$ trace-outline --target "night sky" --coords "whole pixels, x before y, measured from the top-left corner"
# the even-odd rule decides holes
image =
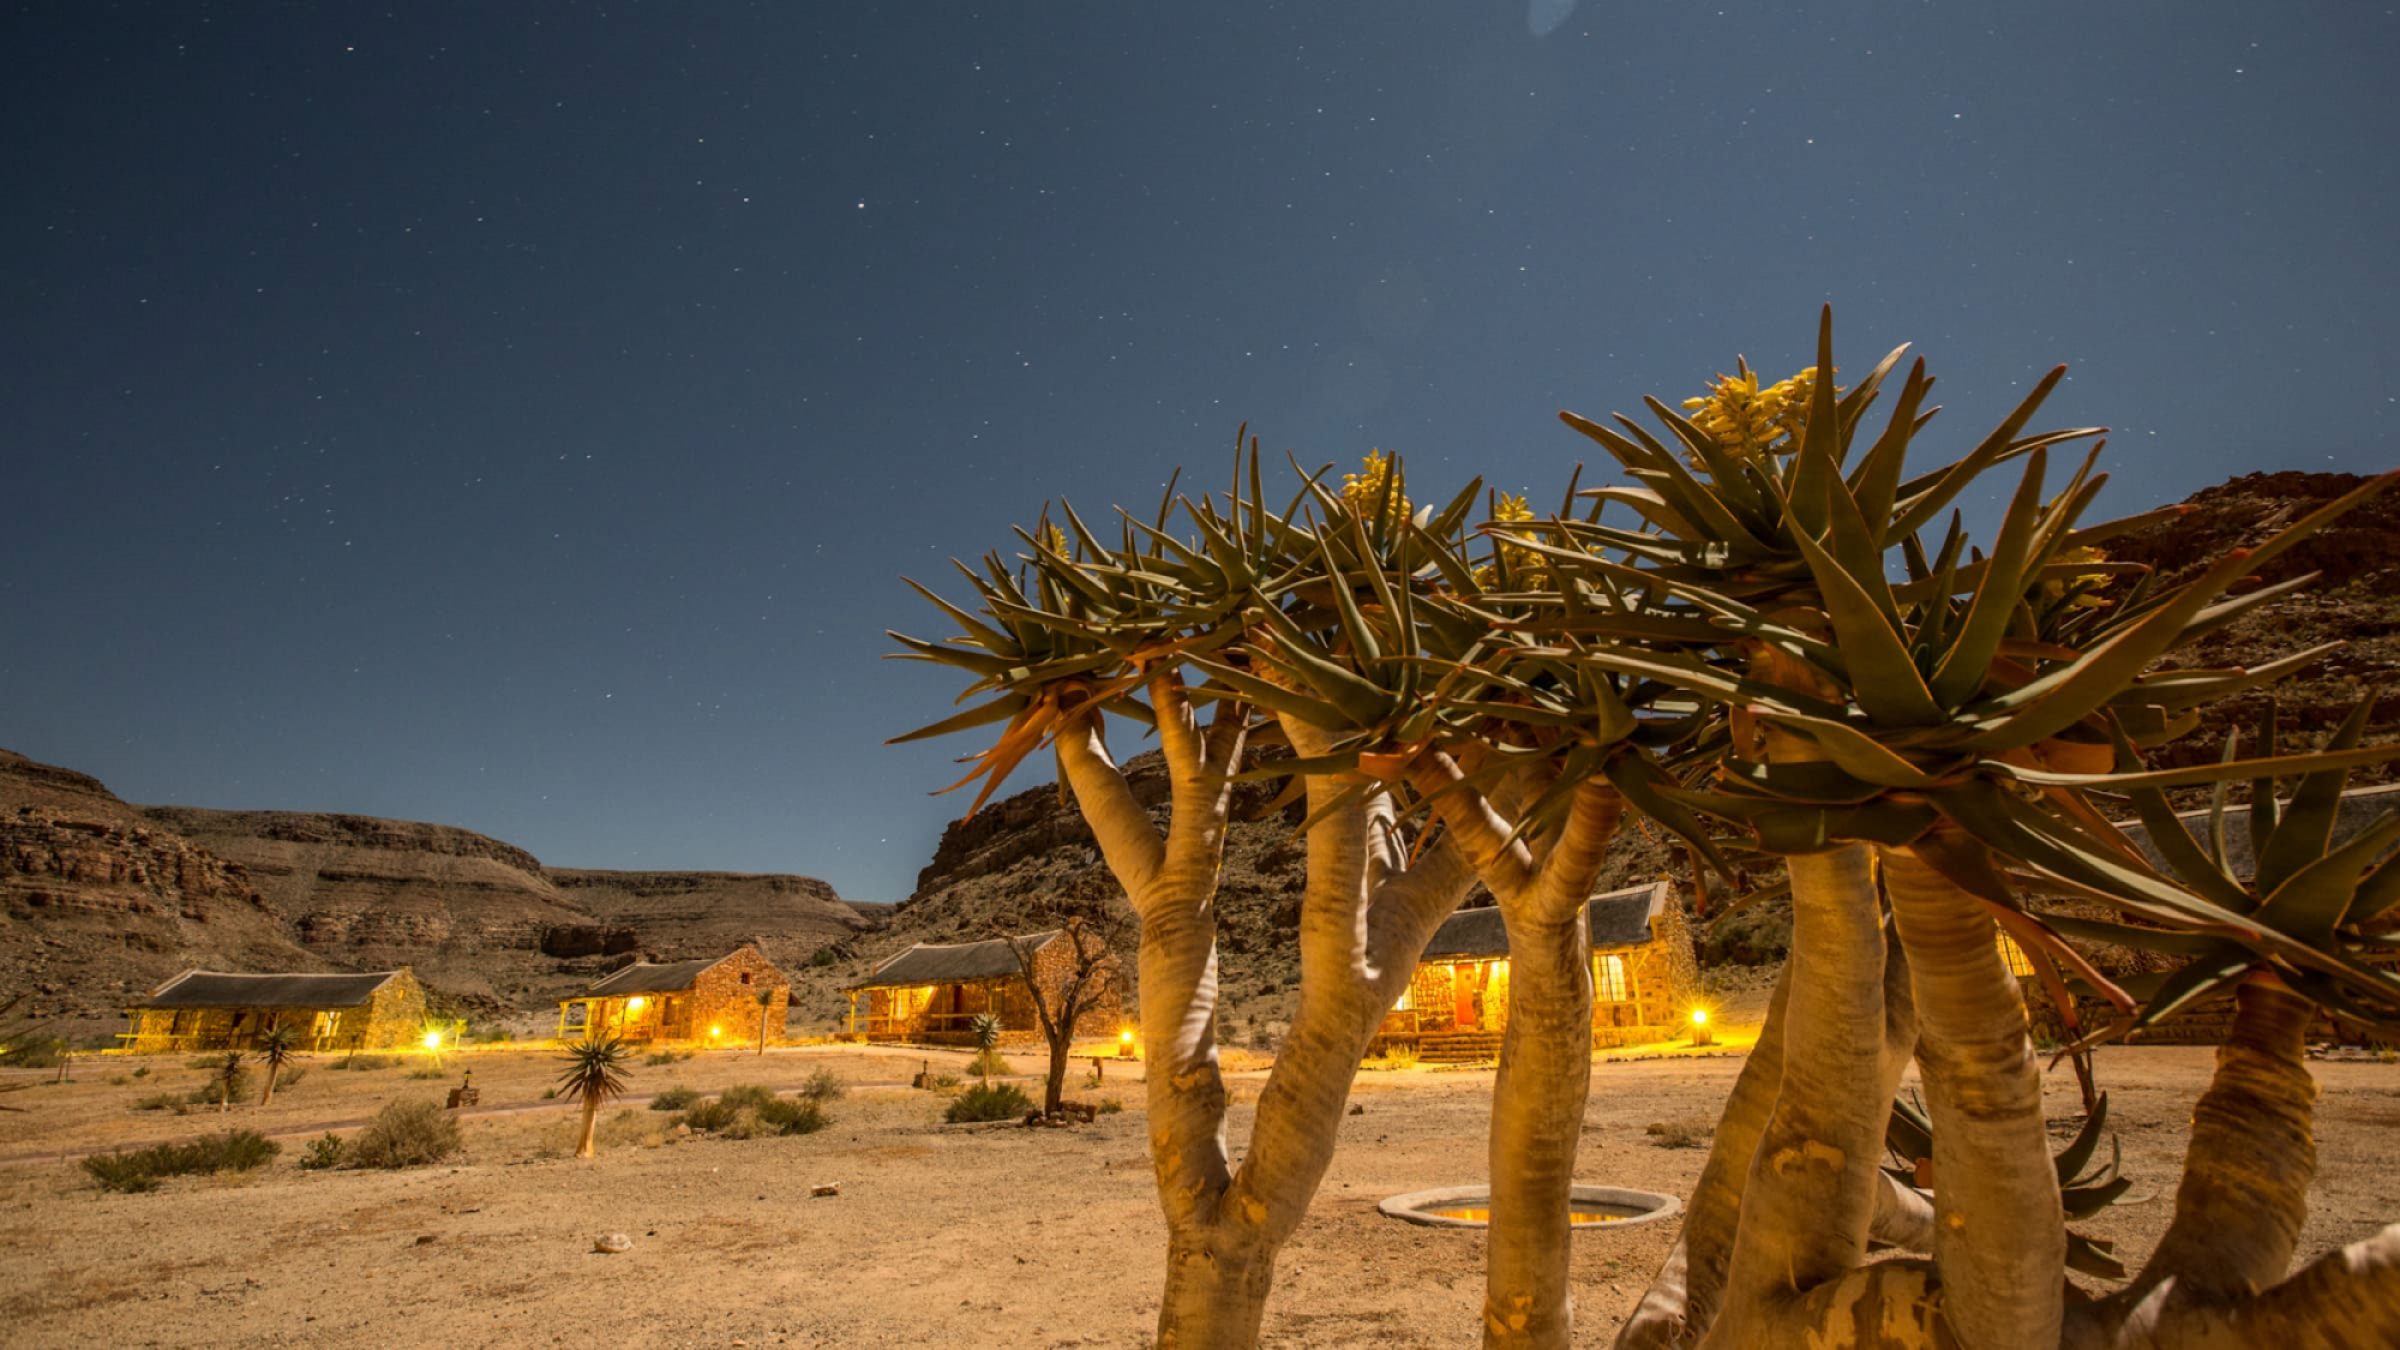
[[[1152,506],[1171,466],[1221,482],[1239,421],[1312,465],[1396,449],[1427,497],[1477,474],[1549,502],[1589,446],[1553,420],[1690,394],[1744,352],[1772,378],[1807,364],[1817,306],[1834,302],[1845,368],[1912,340],[1942,379],[1938,450],[1964,449],[2049,364],[2075,368],[2044,421],[2113,426],[2109,509],[2135,511],[2251,468],[2376,469],[2394,465],[2400,21],[2386,5],[2225,3],[1767,4],[1368,2],[1348,4],[700,5],[37,5],[0,16],[0,519],[0,745],[96,774],[131,801],[371,813],[469,826],[565,866],[805,871],[857,899],[900,899],[965,797],[928,798],[973,743],[880,744],[945,712],[958,682],[929,667],[880,661],[886,628],[940,629],[900,575],[935,582],[1063,492],[1089,511]]]

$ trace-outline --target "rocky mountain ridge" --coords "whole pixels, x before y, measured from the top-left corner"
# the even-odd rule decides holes
[[[486,1012],[535,1009],[607,969],[637,957],[669,960],[716,954],[754,938],[787,967],[873,924],[820,880],[803,876],[546,868],[527,850],[460,827],[343,814],[133,806],[87,775],[0,750],[0,991],[25,991],[37,1012],[96,1029],[129,997],[190,966],[236,969],[363,970],[409,964],[449,1006]]]

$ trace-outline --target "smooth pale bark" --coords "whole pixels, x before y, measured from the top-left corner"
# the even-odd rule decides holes
[[[1436,844],[1411,867],[1398,844],[1389,797],[1371,793],[1320,815],[1308,834],[1309,868],[1301,915],[1302,1001],[1259,1103],[1240,1170],[1230,1167],[1225,1135],[1226,1095],[1216,1056],[1215,893],[1231,773],[1241,738],[1223,719],[1203,736],[1171,678],[1150,687],[1173,787],[1173,816],[1162,838],[1087,724],[1062,730],[1058,743],[1063,774],[1141,920],[1139,960],[1153,1160],[1169,1234],[1168,1270],[1158,1326],[1161,1347],[1235,1347],[1255,1344],[1272,1281],[1274,1257],[1304,1215],[1333,1153],[1352,1078],[1383,1014],[1406,986],[1425,943],[1472,883],[1472,872],[1449,844]],[[1286,735],[1303,757],[1328,750],[1323,733],[1287,720]],[[1313,809],[1328,806],[1346,784],[1315,774],[1305,780]]]
[[[1461,785],[1458,766],[1436,753],[1411,766],[1412,781],[1468,856],[1497,902],[1510,943],[1509,1019],[1504,1031],[1488,1147],[1490,1188],[1484,1340],[1487,1346],[1564,1347],[1572,1335],[1572,1304],[1569,1282],[1573,1175],[1589,1088],[1593,997],[1585,908],[1622,816],[1622,797],[1603,778],[1578,784],[1566,820],[1538,857],[1483,797]]]
[[[1788,961],[1774,990],[1761,1031],[1720,1114],[1707,1159],[1688,1204],[1679,1240],[1615,1339],[1618,1350],[1657,1350],[1694,1343],[1714,1321],[1737,1228],[1745,1182],[1780,1086],[1785,1010],[1791,970]]]
[[[262,1107],[271,1104],[281,1065],[270,1059],[266,1065],[266,1074],[260,1103]]]
[[[2316,1161],[2312,1125],[2316,1088],[2304,1061],[2304,1040],[2315,1010],[2272,977],[2259,975],[2240,986],[2234,1028],[2218,1053],[2216,1073],[2197,1106],[2173,1219],[2149,1261],[2124,1291],[2070,1311],[2068,1345],[2125,1349],[2276,1345],[2279,1349],[2400,1344],[2400,1225],[2323,1258],[2278,1285],[2296,1250]]]
[[[2065,1283],[2064,1217],[2042,1111],[2040,1070],[2029,1037],[2021,990],[1998,948],[1996,926],[1982,904],[1908,849],[1884,849],[1885,885],[1912,974],[1921,1035],[1917,1049],[1933,1131],[1936,1227],[1933,1254],[1945,1293],[1943,1314],[1960,1345],[1972,1348],[2054,1344],[2059,1339]]]
[[[1930,1194],[1898,1180],[1888,1172],[1881,1172],[1869,1234],[1872,1241],[1918,1253],[1931,1253],[1935,1236],[1936,1212]]]
[[[1789,858],[1794,918],[1779,1091],[1746,1179],[1721,1311],[1700,1342],[1706,1346],[1787,1345],[1807,1293],[1842,1278],[1864,1256],[1889,1099],[1877,1095],[1884,1059],[1882,1039],[1859,1030],[1883,1025],[1884,941],[1868,849],[1861,844]]]
[[[587,1159],[596,1156],[596,1123],[600,1100],[596,1094],[586,1094],[583,1099],[579,1140],[575,1155],[578,1159]]]
[[[1788,962],[1774,990],[1763,1026],[1717,1124],[1709,1157],[1694,1190],[1679,1240],[1616,1339],[1622,1350],[1694,1345],[1713,1323],[1720,1305],[1749,1171],[1780,1087],[1786,1005],[1791,969]],[[1900,949],[1887,933],[1883,977],[1883,1039],[1875,1093],[1888,1105],[1916,1049],[1918,1031],[1908,967]],[[1930,1200],[1879,1171],[1869,1235],[1874,1241],[1930,1252]]]

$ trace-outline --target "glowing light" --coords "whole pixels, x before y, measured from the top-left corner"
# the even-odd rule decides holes
[[[1690,1018],[1694,1026],[1705,1026],[1709,1020],[1707,1011],[1702,1008],[1695,1008],[1691,1011]]]
[[[709,1035],[713,1038],[721,1036],[722,1032],[721,1026],[713,1025],[709,1028]]]
[[[1120,1043],[1129,1045],[1133,1043],[1134,1037],[1134,1032],[1129,1028],[1120,1031],[1119,1039]]]
[[[441,1033],[437,1030],[428,1030],[423,1037],[423,1045],[429,1050],[435,1050],[439,1048],[441,1043]]]
[[[630,998],[626,1004],[629,1011],[639,1013],[646,1005],[646,998],[637,995]]]

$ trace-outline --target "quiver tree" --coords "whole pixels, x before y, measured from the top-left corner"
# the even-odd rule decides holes
[[[219,1063],[215,1071],[214,1087],[221,1113],[229,1113],[234,1097],[242,1090],[245,1071],[243,1053],[238,1050],[229,1050]]]
[[[1665,432],[1566,418],[1626,467],[1633,484],[1592,489],[1589,515],[1492,508],[1480,559],[1464,537],[1474,485],[1443,510],[1411,508],[1396,463],[1377,457],[1337,493],[1311,477],[1280,516],[1265,507],[1255,457],[1223,500],[1174,498],[1106,546],[1073,514],[1029,532],[1018,568],[987,558],[974,613],[937,599],[962,632],[909,653],[967,670],[990,699],[915,735],[1006,724],[964,782],[998,779],[1046,743],[1138,918],[1153,1157],[1171,1237],[1160,1343],[1245,1345],[1255,1338],[1277,1251],[1321,1179],[1355,1062],[1439,920],[1480,872],[1522,953],[1526,1028],[1512,1027],[1496,1101],[1486,1338],[1555,1346],[1567,1339],[1566,1196],[1588,1074],[1589,971],[1577,919],[1616,818],[1628,810],[1719,864],[1731,846],[1786,858],[1795,915],[1792,960],[1718,1131],[1677,1247],[1622,1332],[1624,1345],[1794,1343],[1857,1334],[1886,1345],[2100,1344],[2293,1324],[2316,1299],[2322,1324],[2392,1340],[2388,1233],[2252,1297],[2290,1256],[2263,1248],[2225,1276],[2162,1268],[2140,1300],[2069,1301],[2062,1165],[2049,1155],[2024,1006],[1996,939],[2014,937],[2077,1037],[2072,984],[2132,1017],[2176,991],[2116,986],[2068,941],[2127,929],[2223,944],[2182,985],[2239,980],[2247,1029],[2221,1080],[2259,1074],[2291,1040],[2291,1006],[2389,1007],[2393,981],[2341,945],[2387,907],[2400,878],[2361,870],[2349,908],[2293,926],[2270,893],[2238,906],[2216,883],[2158,871],[2108,824],[2105,800],[2196,783],[2330,772],[2391,753],[2357,746],[2193,770],[2147,771],[2139,754],[2189,730],[2197,707],[2299,670],[2323,648],[2246,669],[2154,669],[2159,660],[2308,579],[2234,589],[2303,536],[2390,482],[2383,478],[2171,589],[2096,552],[2111,535],[2166,515],[2081,525],[2103,481],[2088,459],[2048,496],[2047,451],[2095,432],[2024,430],[2063,373],[2055,371],[1963,458],[1926,474],[1903,471],[1933,384],[1917,362],[1880,430],[1866,420],[1901,352],[1839,389],[1827,319],[1812,370],[1762,390],[1746,366],[1684,414],[1650,403]],[[1229,1165],[1215,1052],[1214,892],[1232,779],[1287,778],[1308,802],[1301,1001],[1240,1169]],[[1913,1058],[1924,1079],[1932,1196],[1877,1167],[1898,1082]],[[1170,775],[1164,828],[1126,786],[1103,737],[1111,715],[1155,726]],[[2015,460],[2023,476],[1988,553],[1970,549],[1952,504],[1984,473]],[[2100,898],[2126,918],[2099,934],[2028,905],[2028,886]],[[1931,1260],[1864,1262],[1871,1235],[1928,1252]],[[1273,739],[1293,758],[1243,770],[1244,749]],[[2301,876],[2313,862],[2306,830],[2280,844]],[[1642,517],[1633,529],[1602,521],[1612,504]],[[2286,1111],[2280,1149],[2307,1131]]]
[[[578,1159],[596,1156],[596,1126],[600,1105],[625,1093],[630,1082],[624,1070],[632,1057],[631,1047],[621,1040],[591,1038],[569,1045],[560,1058],[564,1067],[555,1085],[559,1095],[579,1102],[581,1111],[578,1142],[575,1155]]]
[[[1927,381],[1914,369],[1888,427],[1855,463],[1847,453],[1889,360],[1845,396],[1819,377],[1785,459],[1741,457],[1654,403],[1695,460],[1687,470],[1655,443],[1584,426],[1661,488],[1649,514],[1669,543],[1639,542],[1666,590],[1742,637],[1717,652],[1665,658],[1600,651],[1594,663],[1665,679],[1731,707],[1729,746],[1702,789],[1671,794],[1740,827],[1757,847],[1790,855],[1795,917],[1789,985],[1777,1011],[1780,1085],[1744,1182],[1730,1253],[1684,1246],[1625,1331],[1624,1342],[1784,1343],[1858,1324],[1879,1325],[1888,1344],[2053,1345],[2065,1331],[2065,1235],[2022,1001],[1997,949],[1997,920],[2060,982],[2054,961],[2128,1011],[2134,1004],[2025,905],[2008,873],[2033,872],[2157,924],[2215,931],[2293,961],[2334,985],[2374,986],[2389,978],[2307,949],[2149,871],[2108,829],[2090,794],[2260,774],[2250,764],[2147,774],[2134,753],[2188,727],[2190,707],[2294,669],[2146,672],[2159,659],[2300,581],[2225,598],[2229,588],[2389,480],[2379,480],[2169,591],[2138,583],[2113,604],[2078,604],[2112,568],[2082,552],[2125,522],[2077,530],[2077,518],[2101,485],[2088,460],[2055,498],[2043,496],[2045,447],[2080,433],[2018,434],[2060,374],[2055,372],[1962,462],[1914,480],[1900,475]],[[1884,907],[1906,960],[1933,1136],[1933,1263],[1861,1265],[1881,1183],[1870,1165],[1894,1086],[1891,1065],[1847,1029],[1882,1021]],[[2025,473],[1989,556],[1969,556],[1955,518],[1937,550],[1918,535],[1979,471],[2021,456]],[[2328,770],[2390,753],[2339,750],[2279,767]],[[1730,559],[1746,571],[1723,585],[1705,574]],[[1817,371],[1832,372],[1829,325],[1821,331]],[[1886,558],[1897,547],[1907,579],[1890,582]],[[1554,566],[1611,569],[1559,555]],[[1694,1218],[1717,1207],[1696,1196]]]
[[[1655,714],[1628,678],[1577,662],[1581,636],[1527,637],[1528,615],[1552,597],[1539,559],[1509,538],[1490,541],[1479,558],[1452,534],[1475,488],[1419,523],[1401,491],[1397,463],[1377,459],[1339,495],[1311,485],[1318,520],[1245,648],[1246,669],[1217,654],[1193,659],[1217,684],[1273,709],[1314,791],[1324,778],[1337,801],[1362,794],[1380,811],[1428,821],[1421,835],[1455,851],[1494,896],[1510,941],[1510,1010],[1495,1089],[1484,1339],[1494,1345],[1565,1345],[1571,1328],[1568,1276],[1571,1190],[1588,1088],[1593,990],[1585,912],[1629,797],[1654,803],[1661,818],[1715,857],[1689,813],[1657,793],[1667,777],[1655,757],[1688,741],[1707,718],[1696,707]],[[1638,597],[1573,593],[1563,603],[1583,618],[1596,606],[1637,624],[1645,604]],[[1495,521],[1530,519],[1522,499],[1495,498],[1489,512]],[[1399,839],[1398,827],[1377,816],[1377,834]]]
[[[1048,1054],[1042,1112],[1047,1119],[1059,1117],[1074,1038],[1080,1019],[1105,1000],[1120,973],[1115,953],[1124,941],[1124,925],[1114,914],[1104,910],[1098,917],[1072,915],[1064,920],[1060,935],[1069,945],[1064,976],[1053,985],[1045,982],[1037,969],[1038,947],[1023,936],[1006,939],[1035,1012]]]
[[[1027,532],[1024,582],[995,556],[970,576],[982,603],[976,614],[935,599],[964,631],[946,644],[903,639],[915,655],[968,669],[998,698],[916,735],[1007,721],[970,776],[998,777],[1045,742],[1139,922],[1138,969],[1152,1155],[1170,1242],[1158,1337],[1165,1346],[1241,1346],[1255,1342],[1278,1252],[1298,1222],[1328,1166],[1351,1079],[1383,1014],[1404,987],[1432,931],[1466,892],[1472,871],[1445,840],[1411,854],[1388,793],[1356,773],[1302,764],[1295,776],[1309,803],[1307,882],[1301,902],[1301,1006],[1260,1099],[1248,1148],[1236,1168],[1225,1140],[1226,1094],[1217,1058],[1215,896],[1233,785],[1258,709],[1323,694],[1358,700],[1361,692],[1334,667],[1310,665],[1303,676],[1250,673],[1259,649],[1241,645],[1281,602],[1274,587],[1311,540],[1264,503],[1255,447],[1225,500],[1169,498],[1152,524],[1124,518],[1122,547],[1107,549],[1069,509],[1068,527]],[[1169,775],[1165,828],[1137,800],[1103,738],[1110,715],[1154,726]],[[1376,548],[1411,549],[1423,526],[1392,511],[1396,488],[1363,502]],[[1271,728],[1303,762],[1318,759],[1326,733],[1279,711]],[[1231,678],[1198,693],[1183,677],[1187,662],[1218,651]],[[1181,540],[1165,532],[1175,506],[1195,533]]]
[[[262,1107],[270,1103],[282,1072],[297,1056],[298,1034],[295,1028],[279,1023],[272,1026],[259,1038],[258,1047],[266,1072],[260,1103]]]

